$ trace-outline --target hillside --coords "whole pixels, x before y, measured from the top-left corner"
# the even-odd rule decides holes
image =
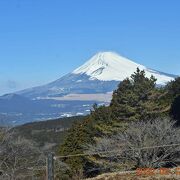
[[[172,111],[174,100],[180,93],[179,78],[169,83],[164,87],[160,87],[156,86],[156,80],[154,77],[148,78],[145,75],[145,71],[138,70],[132,74],[131,79],[126,79],[118,85],[118,89],[113,92],[113,97],[110,106],[94,106],[93,110],[89,116],[87,116],[83,122],[74,126],[70,129],[64,142],[59,149],[59,156],[65,156],[77,154],[87,154],[82,157],[71,157],[71,156],[64,160],[71,168],[72,172],[81,171],[85,177],[91,177],[109,172],[132,170],[142,167],[151,167],[155,168],[160,167],[172,167],[179,164],[179,158],[180,147],[164,147],[164,145],[168,145],[179,144],[179,127],[176,128],[176,124],[180,120],[174,121],[170,118],[173,117]]]
[[[81,116],[77,116],[75,117],[64,118],[58,119],[45,121],[37,122],[30,123],[19,126],[16,127],[12,129],[15,133],[15,134],[25,138],[28,139],[32,140],[38,144],[41,148],[49,148],[56,147],[56,145],[60,145],[62,143],[67,132],[72,125],[73,123],[81,121],[85,118]]]

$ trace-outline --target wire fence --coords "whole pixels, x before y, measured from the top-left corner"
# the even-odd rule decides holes
[[[88,156],[101,155],[109,153],[118,153],[122,151],[119,150],[113,150],[109,151],[101,151],[93,153],[88,153],[74,154],[70,155],[58,156],[54,156],[54,160],[65,158],[76,157],[84,156]],[[128,149],[125,151],[133,151],[142,150],[151,149],[160,148],[171,147],[180,146],[180,144],[171,144],[167,145],[162,145],[156,146],[152,146],[137,148]]]
[[[48,180],[54,180],[55,175],[56,176],[54,167],[54,163],[57,161],[63,161],[65,159],[79,157],[97,156],[101,157],[101,158],[113,156],[118,156],[118,152],[119,153],[123,152],[120,150],[111,150],[107,151],[101,151],[90,153],[86,153],[74,154],[59,156],[54,156],[51,154],[49,161],[47,158],[47,174]],[[126,151],[133,151],[132,156],[134,152],[137,151],[147,150],[161,148],[167,148],[180,146],[180,144],[168,144],[166,145],[162,145],[152,146],[136,148],[126,149]],[[103,168],[93,168],[89,170],[89,172],[92,171],[92,172],[98,170],[103,170]]]
[[[121,150],[112,150],[108,151],[99,151],[91,153],[86,153],[72,154],[59,156],[55,156],[53,153],[49,153],[46,160],[46,165],[44,166],[42,166],[30,168],[28,169],[33,171],[34,172],[43,170],[42,171],[46,173],[45,174],[47,180],[54,180],[54,178],[56,175],[56,167],[55,165],[56,161],[62,161],[63,163],[63,159],[79,157],[97,156],[104,157],[108,157],[114,155],[118,156],[118,153],[121,153]],[[144,147],[136,148],[126,149],[126,151],[130,151],[134,152],[137,151],[153,149],[160,148],[167,148],[180,146],[180,144],[169,144],[165,145],[161,145]],[[27,173],[23,174],[27,177],[30,176],[28,177],[32,176],[31,180],[35,178],[35,176],[31,174],[33,173]],[[88,171],[93,171],[91,172],[98,170],[98,168],[94,168]],[[127,172],[129,171],[123,171],[123,173]],[[7,179],[5,178],[5,176],[3,180]],[[7,178],[8,180],[10,179],[8,178]],[[34,174],[36,174],[35,172]],[[1,180],[1,176],[0,179]],[[102,171],[102,168],[101,169]]]

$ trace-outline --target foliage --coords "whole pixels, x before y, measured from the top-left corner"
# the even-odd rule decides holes
[[[172,99],[173,99],[180,95],[180,77],[176,78],[173,82],[172,80],[171,82],[167,84],[166,88],[168,89],[168,93],[171,98]]]
[[[174,100],[172,104],[170,113],[172,117],[176,120],[177,120],[177,125],[180,126],[180,95],[178,96],[174,99]]]
[[[173,81],[168,84],[167,86],[168,92],[168,96],[170,100],[171,98],[171,103],[172,103],[170,111],[170,115],[176,120],[177,120],[177,124],[179,127],[180,123],[180,77],[177,78]]]

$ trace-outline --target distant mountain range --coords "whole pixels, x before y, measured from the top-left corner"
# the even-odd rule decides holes
[[[7,126],[7,125],[11,126],[23,124],[28,122],[41,121],[52,119],[75,116],[79,116],[88,114],[90,111],[91,107],[95,102],[98,103],[102,103],[104,102],[90,101],[69,100],[67,101],[62,100],[44,99],[34,100],[15,94],[6,94],[8,95],[1,96],[0,99],[0,126]]]
[[[112,91],[116,89],[117,85],[126,78],[130,76],[138,68],[142,70],[145,70],[147,77],[154,76],[157,80],[157,85],[164,85],[178,76],[157,71],[136,63],[130,60],[115,53],[111,52],[100,52],[92,57],[91,59],[81,66],[70,73],[66,75],[55,81],[45,85],[19,91],[14,94],[10,94],[0,97],[0,123],[1,121],[1,115],[5,116],[5,115],[9,116],[10,115],[15,114],[16,120],[10,122],[16,124],[27,122],[35,120],[41,120],[47,118],[52,118],[68,116],[80,115],[84,115],[88,113],[93,103],[96,102],[100,104],[107,104],[111,99]]]

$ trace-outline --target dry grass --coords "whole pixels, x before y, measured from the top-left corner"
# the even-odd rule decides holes
[[[129,172],[110,173],[97,176],[98,177],[87,179],[88,180],[180,180],[180,174],[178,175],[176,175],[174,169],[171,170],[172,173],[168,175],[162,175],[158,174],[158,173],[152,176],[144,175],[136,175],[136,172],[135,171]]]

